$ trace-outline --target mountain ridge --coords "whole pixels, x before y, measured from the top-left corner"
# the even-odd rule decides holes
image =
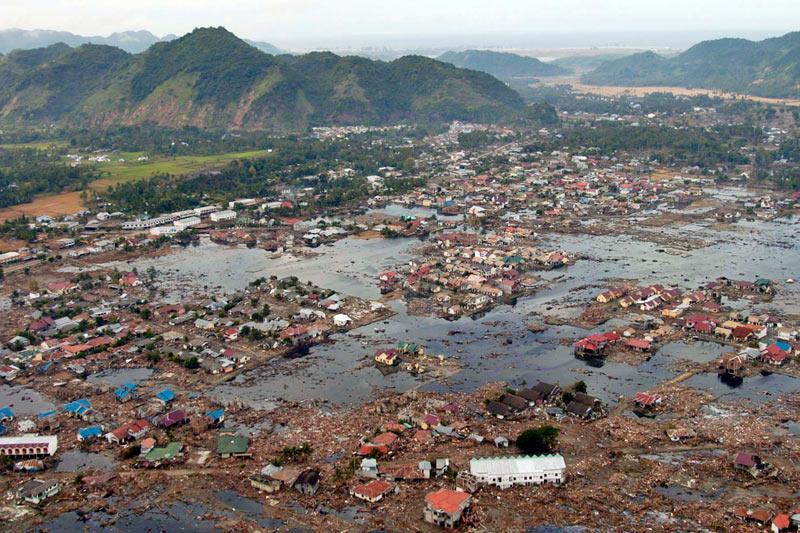
[[[389,62],[322,52],[296,56],[265,54],[223,28],[200,28],[173,41],[156,43],[144,52],[135,55],[107,45],[86,44],[76,48],[56,44],[42,49],[15,51],[0,58],[0,122],[22,124],[34,122],[65,123],[99,127],[152,123],[160,126],[258,129],[282,131],[303,129],[313,125],[344,124],[381,124],[404,121],[457,120],[491,121],[524,115],[525,105],[520,96],[502,82],[482,72],[467,70],[420,56],[408,56]]]
[[[644,52],[603,63],[594,70],[582,76],[582,81],[592,85],[677,86],[697,87],[779,98],[796,98],[800,96],[800,32],[793,32],[781,36],[758,41],[735,38],[726,38],[700,42],[677,56],[667,58],[651,52]]]
[[[65,31],[37,29],[31,30],[25,30],[17,28],[0,29],[0,54],[5,54],[15,50],[27,50],[45,47],[59,43],[64,43],[73,48],[86,44],[97,44],[114,46],[130,53],[142,53],[155,43],[166,42],[179,38],[176,35],[168,34],[160,38],[147,30],[132,30],[121,32],[115,32],[107,36],[85,36]],[[279,48],[267,42],[251,40],[246,40],[247,43],[266,53],[275,55],[283,53]]]
[[[438,60],[452,64],[458,67],[481,71],[502,79],[522,77],[551,76],[569,74],[571,71],[557,65],[546,63],[534,58],[506,52],[499,52],[487,50],[467,50],[463,51],[448,51],[437,57]]]

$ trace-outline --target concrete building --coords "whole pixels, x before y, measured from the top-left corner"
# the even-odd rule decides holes
[[[473,458],[470,462],[470,473],[482,484],[494,485],[504,489],[516,485],[536,485],[544,483],[560,484],[564,481],[565,462],[563,456],[557,455],[527,456],[518,456]]]
[[[21,436],[0,438],[0,455],[8,456],[16,458],[51,456],[55,454],[58,444],[58,437],[54,435],[52,436],[25,435]]]
[[[191,227],[201,224],[201,217],[193,216],[191,217],[185,218],[178,220],[174,221],[173,224],[180,232]]]
[[[461,521],[465,511],[469,508],[471,501],[471,495],[467,493],[443,488],[434,492],[427,494],[425,498],[426,507],[423,512],[423,517],[426,522],[437,525],[441,527],[453,528],[457,526]]]
[[[225,210],[216,212],[210,214],[210,220],[213,222],[218,222],[222,221],[235,220],[237,216],[236,211],[230,210]]]

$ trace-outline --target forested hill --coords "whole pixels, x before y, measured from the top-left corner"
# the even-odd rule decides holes
[[[767,39],[759,42],[729,38],[702,42],[675,57],[667,58],[651,52],[646,52],[603,63],[595,70],[582,76],[583,82],[598,85],[657,86],[678,86],[707,88],[744,93],[767,97],[790,98],[800,98],[800,32],[793,32],[780,37]]]
[[[503,83],[485,73],[462,69],[425,57],[407,56],[388,63],[357,57],[342,57],[329,53],[314,53],[297,56],[265,54],[222,28],[203,28],[169,42],[158,42],[143,53],[132,55],[111,46],[85,45],[75,48],[60,44],[44,48],[13,52],[0,58],[0,123],[54,123],[100,127],[150,123],[167,127],[198,126],[286,131],[327,124],[379,124],[403,121],[428,121],[447,120],[496,121],[517,117],[526,109],[520,96]]]
[[[503,79],[523,77],[551,76],[569,74],[569,70],[553,64],[545,63],[535,58],[522,56],[513,53],[497,52],[485,50],[468,50],[459,52],[451,51],[440,55],[437,59],[454,65],[458,67],[481,71]]]

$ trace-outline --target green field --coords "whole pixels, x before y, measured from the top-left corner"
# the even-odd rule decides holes
[[[221,168],[228,163],[235,160],[258,158],[267,156],[269,152],[265,150],[255,150],[257,151],[235,152],[211,155],[195,156],[181,156],[173,157],[153,156],[147,161],[139,162],[135,159],[144,154],[138,153],[122,153],[113,155],[115,159],[125,159],[125,162],[114,161],[98,165],[99,169],[104,173],[102,178],[92,183],[91,187],[97,190],[105,189],[110,185],[147,178],[157,174],[165,174],[183,175]]]
[[[42,150],[46,150],[53,146],[60,148],[68,147],[68,142],[65,140],[50,140],[48,141],[39,141],[24,143],[0,144],[0,149],[10,150],[21,149],[27,149],[32,148]]]

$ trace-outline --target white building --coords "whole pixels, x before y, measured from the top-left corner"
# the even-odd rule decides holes
[[[173,225],[174,226],[160,226],[154,227],[149,230],[150,235],[157,236],[169,236],[177,234],[180,230],[179,228]]]
[[[348,315],[344,314],[336,314],[333,318],[334,325],[338,327],[342,327],[346,326],[352,322],[352,319]]]
[[[210,218],[212,222],[217,222],[236,219],[237,215],[236,211],[230,210],[225,210],[211,213]]]
[[[201,217],[193,216],[184,219],[176,220],[173,224],[180,232],[191,227],[201,224]]]
[[[193,209],[194,214],[201,217],[211,214],[220,209],[219,205],[212,205],[199,207]]]
[[[476,478],[479,483],[493,485],[504,489],[516,485],[536,485],[544,483],[562,484],[564,477],[566,466],[563,456],[557,454],[553,455],[531,456],[517,456],[474,458],[470,460],[470,473]]]
[[[58,444],[58,437],[54,435],[52,436],[29,435],[0,438],[0,455],[23,458],[24,457],[30,457],[53,456],[57,450]]]

